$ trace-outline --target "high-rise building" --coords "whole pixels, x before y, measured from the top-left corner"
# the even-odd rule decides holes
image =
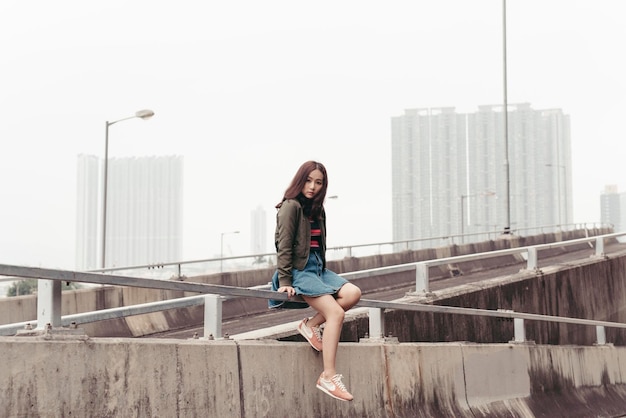
[[[77,195],[75,242],[75,261],[77,270],[83,270],[94,269],[98,267],[99,258],[100,238],[99,218],[101,210],[101,187],[99,183],[101,177],[99,167],[99,161],[98,157],[90,155],[79,155],[77,165]]]
[[[251,254],[262,254],[267,252],[267,213],[260,205],[251,212]]]
[[[626,192],[619,193],[617,185],[607,185],[600,197],[601,215],[601,222],[613,224],[615,232],[621,232],[626,231]]]
[[[503,231],[506,226],[516,229],[572,223],[571,157],[569,119],[560,109],[535,110],[528,104],[509,105],[507,116],[508,138],[504,136],[504,116],[502,106],[480,106],[477,112],[465,114],[457,113],[453,107],[405,110],[405,115],[392,117],[392,179],[393,241],[456,235],[498,230]],[[507,201],[507,160],[508,164],[508,206]],[[505,225],[508,210],[510,225]],[[433,244],[425,241],[422,246]]]
[[[118,267],[164,263],[181,260],[182,251],[182,185],[183,159],[179,156],[162,156],[158,157],[124,158],[111,158],[108,163],[106,261],[106,267]],[[77,268],[84,270],[102,267],[100,261],[102,234],[102,171],[100,158],[81,155],[78,159],[78,171],[76,259]]]
[[[433,237],[456,233],[460,220],[457,200],[451,199],[450,196],[460,196],[466,177],[465,117],[456,113],[453,108],[439,108],[435,109],[411,109],[405,111],[405,115],[392,118],[392,212],[393,224],[392,231],[394,240],[412,239],[418,237]]]

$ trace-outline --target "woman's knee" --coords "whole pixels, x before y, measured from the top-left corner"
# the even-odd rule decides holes
[[[345,317],[345,312],[343,308],[338,304],[337,303],[337,308],[333,310],[331,315],[333,319],[337,321],[338,322],[343,322],[343,321]]]
[[[360,300],[361,296],[361,289],[355,285],[351,283],[347,283],[341,290],[345,290],[341,296],[354,303],[356,303]]]
[[[336,301],[333,306],[328,306],[322,313],[325,318],[327,322],[332,321],[342,322],[345,316],[345,312],[342,306]]]

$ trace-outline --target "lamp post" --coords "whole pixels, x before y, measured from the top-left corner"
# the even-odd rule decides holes
[[[545,164],[548,167],[552,167],[557,169],[557,183],[558,205],[558,220],[559,226],[563,224],[562,215],[562,195],[567,198],[567,193],[562,193],[565,187],[561,187],[567,182],[566,177],[566,169],[565,165],[561,164],[560,147],[559,148],[560,140],[560,117],[556,113],[554,122],[555,130],[556,164],[549,163]],[[567,222],[567,199],[565,203],[565,222]],[[563,169],[563,177],[561,177],[561,169]]]
[[[232,231],[230,232],[222,232],[221,234],[220,253],[220,272],[223,272],[223,255],[224,257],[223,250],[223,243],[224,235],[229,234],[238,234],[241,232],[239,231]]]
[[[460,227],[461,243],[464,243],[464,226],[465,222],[464,217],[464,204],[465,206],[464,199],[468,198],[480,196],[495,196],[496,193],[492,191],[487,191],[468,195],[461,195],[460,198],[461,202],[460,211]]]
[[[464,199],[468,197],[470,197],[470,195],[461,195],[460,216],[460,229],[461,243],[464,243]]]
[[[510,226],[511,222],[510,217],[510,174],[508,142],[508,109],[507,86],[507,51],[506,28],[506,0],[502,0],[502,35],[503,57],[503,107],[504,129],[504,146],[505,158],[504,162],[505,172],[505,179],[504,183],[505,187],[505,223],[503,231],[504,236],[510,234]]]
[[[138,118],[146,120],[154,116],[154,112],[151,110],[146,109],[138,111],[132,116],[109,122],[110,121],[105,121],[105,144],[103,176],[103,200],[102,219],[101,268],[105,269],[106,255],[106,233],[107,211],[107,198],[108,176],[108,151],[109,131],[109,127],[114,124],[128,119]]]

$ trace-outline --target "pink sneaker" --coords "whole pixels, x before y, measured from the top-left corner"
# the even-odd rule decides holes
[[[313,348],[319,352],[323,351],[322,350],[322,336],[319,327],[309,327],[307,324],[310,318],[305,318],[299,323],[297,328],[300,334],[303,335]]]
[[[348,392],[345,386],[342,381],[343,376],[339,374],[335,374],[332,378],[328,380],[322,377],[323,372],[318,379],[316,387],[324,392],[330,396],[336,399],[343,401],[353,401],[353,395]]]

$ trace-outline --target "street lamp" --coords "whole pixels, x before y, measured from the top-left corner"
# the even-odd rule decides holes
[[[154,116],[154,112],[151,110],[146,109],[137,111],[133,116],[131,116],[110,122],[106,120],[105,125],[105,145],[103,177],[103,198],[102,221],[102,237],[101,260],[101,267],[105,269],[106,253],[106,233],[107,211],[107,198],[108,176],[108,152],[109,130],[109,126],[122,121],[137,118],[146,120]]]
[[[220,254],[220,272],[223,272],[223,243],[224,235],[229,234],[238,234],[241,232],[239,231],[233,231],[229,232],[222,232],[221,235]]]
[[[561,185],[567,184],[566,171],[565,165],[561,164],[560,157],[561,156],[559,148],[560,140],[560,131],[559,126],[560,119],[558,114],[555,114],[555,120],[554,120],[556,135],[555,139],[556,153],[556,164],[547,163],[546,166],[547,167],[557,168],[557,183],[558,205],[558,221],[560,228],[563,222],[562,217],[562,204],[561,200],[562,194],[567,199],[567,193],[562,193],[563,189],[567,189]],[[567,222],[567,200],[565,202],[565,222]],[[563,179],[561,176],[561,169],[563,169]]]
[[[464,226],[465,222],[464,215],[464,204],[465,206],[464,199],[468,198],[480,196],[484,197],[485,196],[495,196],[496,193],[492,191],[486,191],[484,192],[467,195],[461,195],[460,198],[461,202],[460,211],[460,227],[461,243],[465,242],[464,241]]]
[[[505,190],[505,197],[504,201],[505,205],[505,223],[503,232],[504,236],[510,234],[510,228],[511,224],[510,215],[510,174],[508,136],[508,109],[507,86],[507,51],[506,28],[506,0],[502,0],[502,36],[503,58],[503,107],[504,129],[504,147],[505,157],[504,161],[505,173],[505,178],[504,182]]]

